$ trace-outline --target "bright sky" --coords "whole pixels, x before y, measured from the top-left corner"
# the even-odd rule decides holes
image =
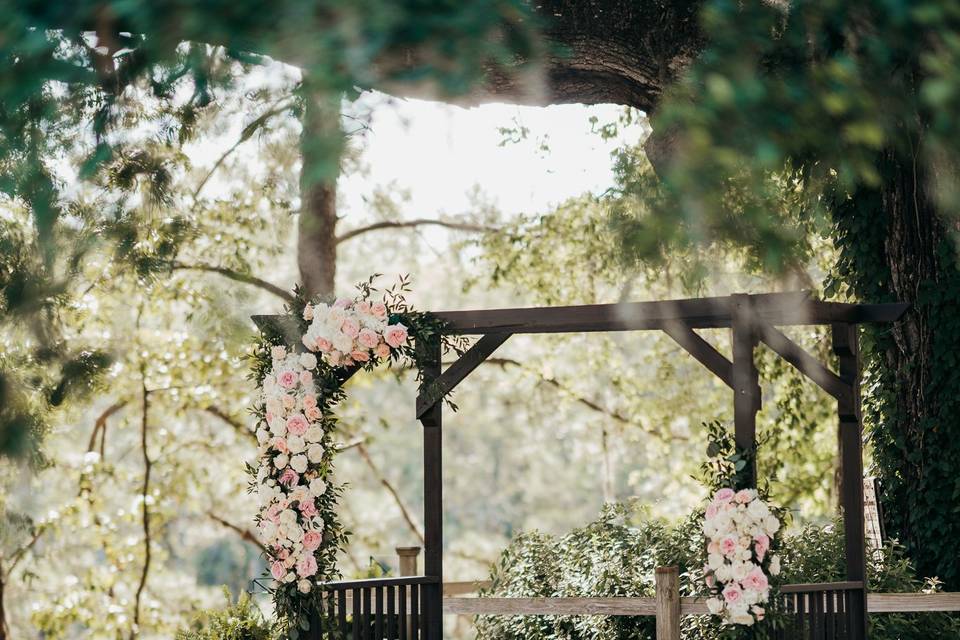
[[[370,109],[372,131],[368,133],[362,158],[369,169],[370,176],[355,175],[341,180],[340,193],[347,213],[363,211],[362,197],[374,185],[395,182],[399,188],[410,191],[410,201],[403,206],[404,217],[431,217],[443,214],[456,215],[469,209],[469,194],[477,184],[492,203],[508,214],[548,210],[551,205],[588,191],[600,193],[612,184],[610,151],[625,143],[636,143],[644,133],[645,125],[632,125],[616,139],[605,141],[592,131],[588,117],[596,115],[600,124],[616,121],[621,108],[613,105],[593,106],[561,105],[544,108],[491,104],[467,109],[434,102],[395,99],[379,94],[365,94],[358,102],[358,110]],[[499,127],[528,127],[528,137],[518,144],[499,145],[505,136],[498,131]],[[549,151],[540,150],[541,143],[549,144]]]

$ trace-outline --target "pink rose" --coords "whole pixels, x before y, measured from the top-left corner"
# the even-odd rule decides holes
[[[384,339],[387,344],[392,347],[395,348],[399,347],[405,343],[407,339],[407,328],[401,324],[394,325],[389,325],[384,332]]]
[[[712,519],[718,514],[719,510],[718,505],[712,503],[707,506],[705,514],[706,519]]]
[[[296,402],[295,398],[290,395],[283,395],[281,403],[285,409],[291,409],[295,406]]]
[[[313,375],[308,371],[301,371],[299,378],[301,385],[306,386],[310,386],[313,382]]]
[[[365,328],[360,331],[358,338],[358,342],[364,347],[371,349],[375,348],[379,342],[379,338],[376,332],[368,328]]]
[[[762,569],[760,567],[756,567],[749,572],[742,582],[745,588],[751,589],[757,591],[765,591],[768,587],[768,580]]]
[[[715,493],[714,499],[715,501],[722,502],[727,501],[734,497],[735,493],[732,489],[728,488],[722,488]]]
[[[770,547],[770,540],[768,536],[764,534],[761,534],[754,537],[754,545],[758,558],[762,561]]]
[[[347,367],[352,366],[354,363],[353,359],[348,355],[344,357],[343,357],[340,362],[340,366]]]
[[[362,301],[356,304],[356,308],[359,313],[364,314],[370,314],[371,310],[371,304],[367,301]]]
[[[286,573],[286,569],[282,561],[274,561],[271,566],[271,573],[272,577],[276,580],[282,580]]]
[[[305,335],[301,337],[301,341],[306,348],[310,350],[316,350],[316,346],[314,342],[309,335]]]
[[[325,353],[330,351],[332,348],[332,344],[329,340],[322,338],[317,338],[315,341],[315,349]]]
[[[337,350],[330,350],[327,354],[327,360],[331,366],[338,366],[341,364],[342,354]]]
[[[265,511],[265,516],[270,522],[277,523],[279,522],[279,515],[284,507],[279,504],[274,503]]]
[[[737,545],[738,543],[736,538],[732,536],[728,536],[720,542],[720,550],[723,555],[728,556],[732,556],[737,549]]]
[[[318,512],[313,500],[308,500],[300,502],[299,507],[300,512],[306,517],[314,517]]]
[[[283,387],[289,389],[294,387],[297,383],[297,375],[291,370],[284,370],[277,377],[278,384]]]
[[[308,321],[313,319],[314,315],[314,311],[312,306],[308,304],[304,307],[303,314],[303,319]]]
[[[765,616],[765,612],[764,608],[756,605],[750,608],[758,621],[762,621]]]
[[[369,360],[369,354],[365,351],[356,350],[351,352],[350,356],[354,361],[359,362],[365,362]]]
[[[306,532],[303,537],[302,543],[305,550],[312,552],[319,548],[322,541],[322,536],[319,532],[310,530]]]
[[[723,591],[723,596],[726,602],[731,605],[740,601],[742,597],[742,590],[737,584],[729,584]]]
[[[291,434],[301,436],[306,432],[309,427],[309,424],[306,418],[301,414],[294,414],[287,419],[287,428]]]
[[[305,408],[316,407],[317,403],[316,397],[313,395],[306,395],[303,399],[303,405]]]
[[[286,468],[281,475],[279,480],[281,484],[288,487],[296,485],[299,479],[298,474],[294,470],[290,468]]]
[[[741,504],[747,504],[752,500],[752,496],[750,491],[746,489],[737,492],[734,498],[735,501]]]
[[[390,350],[389,346],[385,343],[379,343],[376,348],[375,353],[379,358],[387,358],[390,354]]]
[[[305,408],[304,412],[307,418],[311,421],[316,421],[320,419],[322,415],[321,410],[315,406]]]
[[[337,308],[346,309],[351,306],[353,301],[347,298],[338,298],[334,303],[333,307]]]
[[[273,346],[271,349],[271,357],[276,360],[280,360],[286,357],[286,350],[284,346]]]
[[[357,338],[360,331],[359,325],[355,319],[351,318],[347,318],[342,324],[340,328],[342,333],[352,339]]]
[[[715,578],[712,574],[705,576],[705,581],[708,588],[713,588],[715,584]]]
[[[371,305],[371,313],[375,316],[379,318],[383,318],[387,315],[387,311],[384,303],[380,302],[377,302]]]
[[[270,442],[270,446],[276,449],[282,453],[288,453],[289,451],[288,445],[285,439],[279,436],[273,438]]]
[[[318,566],[315,557],[311,554],[303,556],[296,566],[298,575],[305,578],[313,575],[317,572]]]

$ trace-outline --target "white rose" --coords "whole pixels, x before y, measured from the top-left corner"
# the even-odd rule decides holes
[[[775,516],[771,515],[764,518],[764,526],[771,537],[774,534],[779,530],[780,526],[779,520]]]
[[[721,567],[724,563],[722,555],[718,554],[709,554],[707,562],[707,566],[711,569],[715,571]]]
[[[260,445],[266,444],[270,440],[270,435],[267,429],[259,428],[261,429],[257,429],[256,434],[257,440]]]
[[[293,510],[289,509],[283,509],[279,515],[280,523],[286,527],[296,523],[296,514]]]
[[[754,623],[754,619],[752,615],[746,612],[742,613],[733,614],[730,619],[732,623],[747,626],[752,626]]]
[[[308,428],[305,434],[305,438],[307,442],[314,443],[320,442],[323,439],[324,433],[322,428],[315,425]]]
[[[286,536],[291,542],[296,543],[302,541],[304,533],[302,529],[298,525],[294,525],[289,528],[286,533]]]
[[[293,435],[287,438],[287,445],[290,452],[296,454],[301,452],[305,449],[306,445],[304,438],[300,436]]]
[[[282,469],[286,467],[289,461],[287,454],[278,454],[274,459],[274,464],[277,469]]]
[[[269,543],[273,541],[276,536],[277,532],[277,527],[273,522],[265,520],[261,522],[261,530],[263,538]]]
[[[307,465],[307,457],[302,454],[294,455],[290,460],[290,464],[291,468],[298,473],[302,473],[306,471]]]
[[[732,578],[732,571],[730,565],[724,564],[716,569],[714,573],[715,577],[719,582],[724,583],[729,582]]]
[[[281,418],[275,416],[273,420],[269,424],[270,432],[276,436],[280,436],[281,437],[285,435],[287,431],[286,422]]]
[[[738,562],[732,565],[732,573],[734,580],[741,581],[745,578],[752,568],[752,563],[742,562]]]
[[[308,594],[311,590],[311,585],[309,581],[305,580],[300,580],[297,585],[298,591],[303,594]]]
[[[333,348],[343,353],[348,354],[353,350],[353,339],[338,331],[332,340]]]
[[[318,497],[322,495],[326,492],[327,488],[327,484],[320,478],[315,478],[310,482],[309,487],[310,493],[314,496]]]
[[[778,576],[781,570],[780,564],[780,560],[779,556],[775,555],[771,559],[769,565],[769,573],[774,576]]]
[[[296,578],[296,574],[293,572],[288,572],[284,578],[284,582],[289,583],[294,582]]]
[[[747,511],[752,518],[761,519],[769,515],[769,508],[762,500],[754,500],[748,505]]]
[[[300,355],[299,359],[299,363],[303,368],[308,369],[314,369],[317,365],[317,361],[316,356],[311,353],[305,353]]]
[[[322,461],[324,453],[324,449],[321,445],[317,444],[311,444],[307,451],[307,456],[310,462],[315,463],[319,463]]]
[[[719,598],[708,598],[706,602],[708,609],[711,614],[716,615],[720,614],[723,609],[724,605],[723,601]]]

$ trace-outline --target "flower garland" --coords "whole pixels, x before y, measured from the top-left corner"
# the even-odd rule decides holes
[[[276,611],[292,636],[308,628],[311,614],[319,611],[320,584],[337,578],[336,557],[348,539],[335,509],[343,489],[333,481],[333,460],[339,448],[333,407],[346,396],[341,386],[355,367],[371,369],[378,364],[403,359],[420,368],[415,342],[446,339],[441,337],[442,324],[430,315],[414,312],[403,300],[409,284],[403,279],[376,299],[372,278],[359,286],[360,296],[338,299],[332,304],[305,301],[297,290],[288,319],[298,325],[300,338],[296,343],[278,327],[263,327],[260,342],[253,355],[253,376],[261,390],[253,408],[257,419],[256,435],[259,447],[256,466],[247,466],[253,478],[250,489],[258,495],[260,508],[256,523],[266,550]]]
[[[704,568],[705,581],[711,595],[707,600],[708,611],[722,618],[723,624],[749,626],[764,619],[766,612],[763,605],[768,602],[770,594],[770,576],[777,576],[780,571],[780,557],[770,553],[777,533],[780,529],[780,521],[753,489],[736,490],[729,488],[720,488],[706,508],[703,529],[707,541],[707,562]]]

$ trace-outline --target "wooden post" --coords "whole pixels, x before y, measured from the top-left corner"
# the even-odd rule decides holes
[[[757,343],[757,337],[754,325],[752,304],[749,294],[735,294],[731,296],[732,366],[732,378],[734,394],[734,416],[735,438],[738,449],[751,450],[755,449],[756,433],[756,416],[761,403],[758,375],[754,360],[754,349]],[[756,459],[747,472],[747,486],[756,487]]]
[[[418,575],[418,557],[422,548],[418,546],[405,546],[403,547],[396,547],[395,550],[398,556],[398,562],[399,566],[398,570],[400,576],[414,576]]]
[[[655,571],[656,607],[656,640],[680,640],[680,609],[679,586],[679,571],[677,565],[668,567],[657,567]]]
[[[424,622],[423,629],[424,640],[440,640],[442,636],[442,434],[442,399],[437,399],[429,409],[422,413],[420,419],[423,426],[424,464],[424,575],[436,579],[435,583],[422,585]],[[438,338],[435,342],[416,346],[426,352],[427,359],[422,372],[422,388],[426,388],[441,375],[441,345]]]
[[[850,592],[850,609],[852,613],[850,636],[853,640],[866,639],[866,569],[865,524],[863,489],[862,434],[860,403],[859,376],[859,356],[857,326],[850,324],[833,324],[832,329],[833,352],[838,356],[839,376],[851,386],[852,392],[838,402],[840,463],[840,490],[844,524],[846,575],[847,581],[861,581],[865,584],[863,589]]]

